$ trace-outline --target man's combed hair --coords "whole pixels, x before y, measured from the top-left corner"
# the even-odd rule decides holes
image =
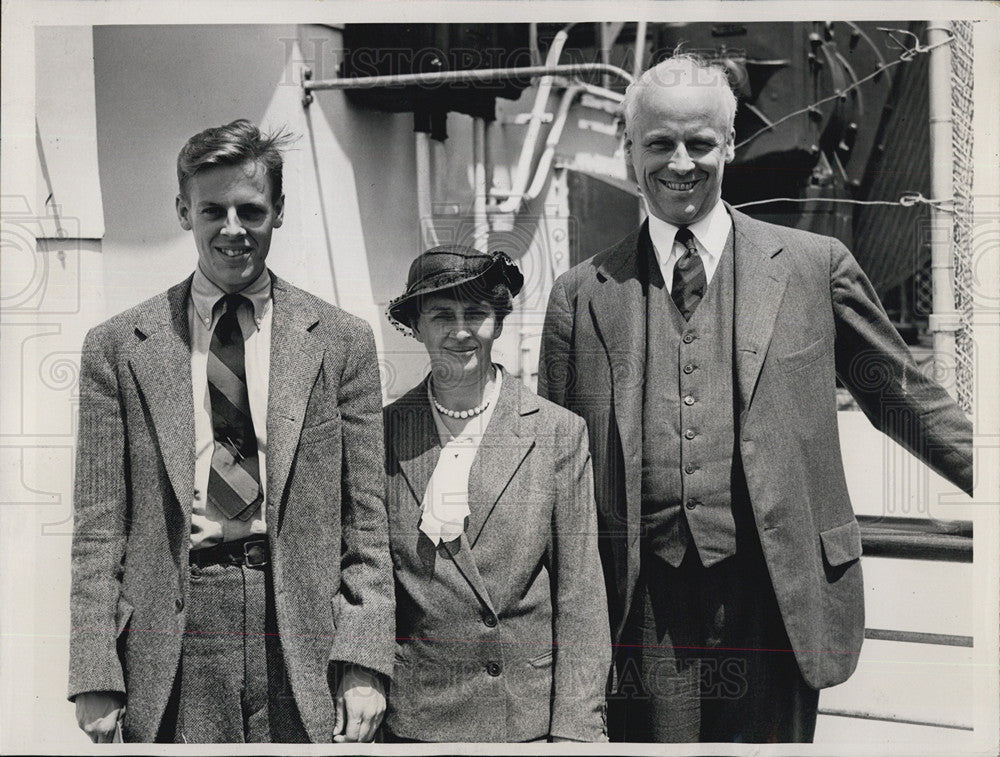
[[[646,86],[656,86],[667,87],[681,83],[677,73],[694,76],[697,83],[709,86],[719,86],[724,90],[723,95],[730,113],[731,125],[735,118],[737,101],[730,78],[730,73],[721,61],[710,59],[694,53],[680,51],[679,46],[672,56],[648,69],[626,88],[622,108],[626,130],[630,126],[635,114],[639,91]]]
[[[200,171],[210,167],[239,165],[251,161],[262,164],[270,178],[272,202],[277,202],[282,197],[282,173],[283,163],[282,150],[287,148],[296,137],[282,128],[270,133],[264,133],[249,119],[239,119],[225,125],[206,129],[190,138],[178,155],[177,171],[179,189],[183,196],[187,196],[187,184],[190,178]]]

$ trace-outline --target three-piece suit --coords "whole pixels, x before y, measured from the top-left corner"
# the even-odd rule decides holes
[[[837,425],[836,379],[848,388],[872,423],[968,493],[972,488],[971,424],[946,392],[918,369],[905,344],[891,325],[871,285],[850,252],[835,239],[757,221],[727,206],[732,219],[730,289],[726,323],[714,324],[710,341],[702,338],[694,318],[678,326],[668,385],[651,385],[652,365],[663,363],[662,346],[650,338],[652,297],[649,270],[656,265],[646,224],[612,247],[566,272],[554,284],[544,325],[538,393],[580,414],[587,422],[594,465],[602,551],[614,642],[621,641],[650,552],[659,552],[659,564],[680,565],[681,557],[711,565],[717,536],[735,530],[737,540],[759,554],[763,584],[770,584],[780,621],[805,684],[815,690],[843,682],[855,669],[865,630],[860,531],[848,496]],[[644,489],[651,476],[652,424],[671,425],[649,412],[650,397],[662,394],[664,415],[685,419],[714,391],[697,361],[676,358],[697,345],[715,351],[731,403],[714,409],[729,437],[714,441],[730,467],[714,473],[681,457],[674,481],[682,482],[650,512]],[[710,503],[688,494],[702,475],[730,476],[732,501]],[[705,415],[668,433],[679,434],[683,455],[698,455]],[[685,608],[666,608],[663,614],[686,612]]]

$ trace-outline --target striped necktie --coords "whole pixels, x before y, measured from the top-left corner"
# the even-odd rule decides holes
[[[676,234],[675,241],[683,245],[686,251],[674,265],[671,293],[672,299],[685,320],[690,319],[705,293],[707,282],[706,272],[691,231],[688,227],[680,227]]]
[[[212,335],[207,370],[214,438],[214,446],[208,488],[208,499],[228,518],[246,521],[256,513],[262,500],[257,443],[250,408],[246,381],[244,340],[237,316],[238,307],[250,301],[240,295],[231,294],[221,298],[224,308]]]

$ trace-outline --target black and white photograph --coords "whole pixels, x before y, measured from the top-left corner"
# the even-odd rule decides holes
[[[1000,9],[984,2],[580,2],[573,0],[458,2],[11,0],[3,4],[0,328],[0,754],[571,754],[998,755],[1000,747]]]

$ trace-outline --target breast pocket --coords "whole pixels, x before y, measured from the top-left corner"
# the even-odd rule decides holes
[[[821,358],[828,350],[826,339],[822,337],[805,347],[787,354],[778,356],[777,360],[784,372],[789,373],[795,372],[812,364]]]
[[[312,425],[304,426],[300,433],[300,445],[308,444],[326,440],[339,433],[340,427],[340,419],[339,414]]]

